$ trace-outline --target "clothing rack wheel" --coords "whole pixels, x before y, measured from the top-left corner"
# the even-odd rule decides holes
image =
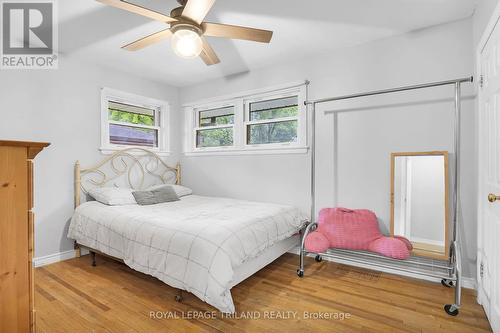
[[[449,279],[442,279],[441,282],[442,285],[446,287],[450,288],[454,286],[453,281]]]
[[[459,314],[459,310],[457,306],[454,304],[446,304],[444,307],[445,312],[449,315],[453,316],[457,316]]]
[[[322,257],[320,255],[316,255],[315,257],[315,261],[318,262],[322,262]]]

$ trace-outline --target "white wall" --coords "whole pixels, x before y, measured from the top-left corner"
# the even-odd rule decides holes
[[[103,157],[99,152],[99,89],[104,86],[170,101],[172,108],[172,150],[179,151],[181,122],[178,107],[178,89],[122,73],[78,62],[62,57],[59,71],[0,71],[0,138],[52,142],[51,146],[38,156],[36,163],[35,201],[36,207],[36,257],[43,256],[72,249],[72,242],[66,238],[66,231],[73,209],[73,162],[79,158],[85,167]],[[389,154],[394,151],[451,150],[452,139],[450,87],[424,92],[378,97],[321,107],[317,110],[318,124],[317,205],[321,207],[340,205],[373,209],[379,215],[383,231],[388,231],[389,215]],[[464,20],[339,51],[292,63],[286,63],[185,88],[180,91],[181,100],[185,102],[305,79],[311,80],[310,99],[408,84],[466,76],[473,72],[473,57],[471,47],[473,43],[472,20]],[[200,157],[183,157],[183,183],[194,188],[197,193],[292,204],[309,211],[309,159],[307,154],[267,155]],[[474,276],[476,247],[475,200],[474,155],[474,121],[472,100],[465,100],[463,113],[462,206],[461,218],[466,276]],[[346,109],[336,116],[326,111],[334,107]],[[470,96],[473,90],[466,88],[464,94]],[[173,163],[178,156],[173,155],[169,160]]]
[[[453,88],[448,87],[428,90],[320,106],[317,111],[317,207],[326,207],[338,205],[356,208],[370,208],[379,216],[382,230],[387,232],[389,224],[389,178],[390,152],[401,151],[452,150],[452,132]],[[473,73],[472,20],[468,19],[386,39],[292,63],[281,64],[184,88],[180,91],[181,103],[305,79],[311,80],[309,95],[311,99],[352,93],[388,87],[468,76]],[[303,155],[280,155],[197,157],[183,157],[183,182],[199,193],[293,204],[309,210],[309,156]],[[475,219],[476,209],[474,171],[474,112],[471,87],[464,87],[464,95],[469,96],[463,103],[462,148],[462,207],[460,217],[466,276],[475,277],[476,233]],[[336,116],[330,112],[333,108],[344,110]]]
[[[477,47],[478,42],[479,43],[483,33],[490,19],[490,18],[499,2],[499,0],[479,0],[473,18],[473,29],[474,47]],[[474,52],[476,51],[474,48]]]
[[[169,101],[172,109],[172,138],[179,138],[178,90],[169,86],[113,71],[73,61],[62,57],[59,70],[1,71],[0,76],[0,139],[44,141],[50,142],[51,146],[38,155],[35,165],[35,202],[36,212],[35,235],[35,256],[40,257],[72,249],[73,243],[66,237],[69,220],[73,212],[73,164],[79,158],[83,167],[92,165],[103,157],[98,150],[100,143],[100,88],[104,86]],[[179,152],[177,139],[172,146],[173,150]],[[171,161],[177,160],[177,156],[172,156]]]

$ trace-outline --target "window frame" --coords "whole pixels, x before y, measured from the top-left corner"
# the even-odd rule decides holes
[[[170,136],[169,102],[139,95],[108,88],[101,88],[101,144],[100,151],[104,154],[111,154],[119,150],[130,148],[143,148],[154,152],[161,156],[166,156],[170,155],[170,145],[169,134]],[[110,142],[109,131],[110,124],[121,125],[140,128],[155,129],[157,132],[158,147],[152,147],[136,145],[114,144]],[[153,126],[132,124],[110,120],[109,117],[109,102],[113,102],[151,109],[155,110],[155,125]]]
[[[237,135],[236,134],[237,111],[238,105],[237,101],[231,100],[218,103],[212,103],[204,105],[199,107],[193,108],[194,116],[194,127],[192,131],[192,151],[196,151],[200,152],[204,151],[225,150],[235,149]],[[197,147],[197,131],[202,130],[218,129],[221,128],[233,128],[233,145],[229,146],[203,147]],[[200,121],[200,113],[206,111],[223,108],[227,108],[228,107],[233,107],[234,113],[233,120],[233,124],[220,125],[210,126],[200,126],[199,119]]]
[[[238,139],[238,130],[236,125],[239,120],[239,108],[237,100],[228,100],[220,102],[211,103],[192,108],[193,118],[192,122],[193,126],[191,130],[191,152],[227,151],[230,150],[234,150],[237,145],[239,144]],[[197,132],[200,130],[219,129],[218,128],[233,128],[233,145],[229,146],[203,147],[197,147]],[[200,126],[199,121],[201,112],[222,108],[230,107],[232,106],[234,110],[233,124],[220,125],[210,126]]]
[[[304,103],[306,101],[307,83],[291,85],[282,87],[265,89],[254,92],[243,93],[227,97],[216,98],[204,103],[200,102],[184,105],[185,115],[185,149],[184,154],[190,156],[202,155],[253,154],[307,153],[308,149],[307,144],[307,129],[308,123],[307,108]],[[254,124],[263,123],[281,122],[288,120],[297,120],[297,142],[253,144],[247,144],[247,126]],[[298,100],[298,112],[297,116],[272,119],[249,121],[249,104],[255,102],[280,98],[290,97],[297,96]],[[197,131],[201,129],[221,128],[224,127],[233,127],[233,146],[206,147],[196,147]],[[200,112],[218,108],[228,107],[229,106],[234,106],[234,123],[230,125],[207,126],[203,127],[199,126]]]
[[[245,148],[277,149],[281,148],[298,147],[302,147],[306,145],[306,131],[307,121],[306,108],[304,104],[305,99],[305,94],[300,88],[288,89],[276,93],[262,94],[257,96],[253,96],[244,100],[244,142]],[[250,125],[274,123],[297,120],[297,142],[291,142],[269,143],[253,144],[248,143],[248,129]],[[270,100],[280,99],[297,96],[297,103],[298,111],[296,116],[259,120],[250,120],[250,104],[252,103]]]

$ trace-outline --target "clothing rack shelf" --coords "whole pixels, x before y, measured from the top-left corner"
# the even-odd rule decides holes
[[[446,276],[452,279],[452,268],[449,266],[447,261],[442,261],[413,256],[404,261],[400,261],[392,260],[386,257],[378,255],[365,251],[357,251],[337,249],[333,249],[319,255],[327,256],[341,260],[346,260],[356,262],[360,264],[368,264],[371,266],[376,266],[381,268],[394,269],[418,275],[440,277]],[[366,260],[368,258],[371,260]]]
[[[315,261],[321,261],[323,257],[345,264],[361,265],[376,270],[389,270],[393,272],[409,273],[421,277],[441,278],[441,283],[447,287],[455,287],[455,294],[454,303],[445,305],[444,309],[450,315],[454,316],[458,315],[461,302],[462,274],[461,259],[461,251],[458,234],[458,222],[460,182],[460,136],[461,100],[461,84],[473,82],[473,76],[470,77],[394,88],[314,100],[305,102],[311,113],[311,220],[303,232],[300,247],[300,260],[297,272],[299,277],[304,277],[304,257],[309,254],[316,254]],[[352,99],[385,94],[437,87],[448,85],[453,85],[455,89],[454,136],[453,182],[452,191],[452,238],[450,243],[449,260],[439,260],[413,256],[405,260],[400,260],[384,257],[370,252],[339,249],[331,249],[323,253],[308,252],[305,248],[305,237],[317,228],[315,220],[316,211],[315,204],[315,195],[316,189],[315,178],[315,159],[316,155],[315,148],[316,133],[315,122],[317,104],[327,103],[342,100]]]

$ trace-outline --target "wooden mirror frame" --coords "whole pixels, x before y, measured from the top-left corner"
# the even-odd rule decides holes
[[[445,225],[444,240],[444,253],[438,252],[429,247],[428,249],[422,248],[417,248],[413,242],[414,248],[412,252],[413,255],[428,257],[436,259],[445,260],[449,259],[449,221],[450,217],[449,210],[449,167],[448,151],[431,151],[427,152],[409,152],[391,153],[391,177],[390,200],[391,207],[390,216],[391,223],[390,224],[390,230],[391,236],[394,236],[394,226],[395,222],[394,211],[394,194],[395,190],[394,188],[395,184],[394,180],[395,174],[395,158],[403,156],[444,156],[444,185],[445,205],[444,209],[445,213],[444,220]]]

